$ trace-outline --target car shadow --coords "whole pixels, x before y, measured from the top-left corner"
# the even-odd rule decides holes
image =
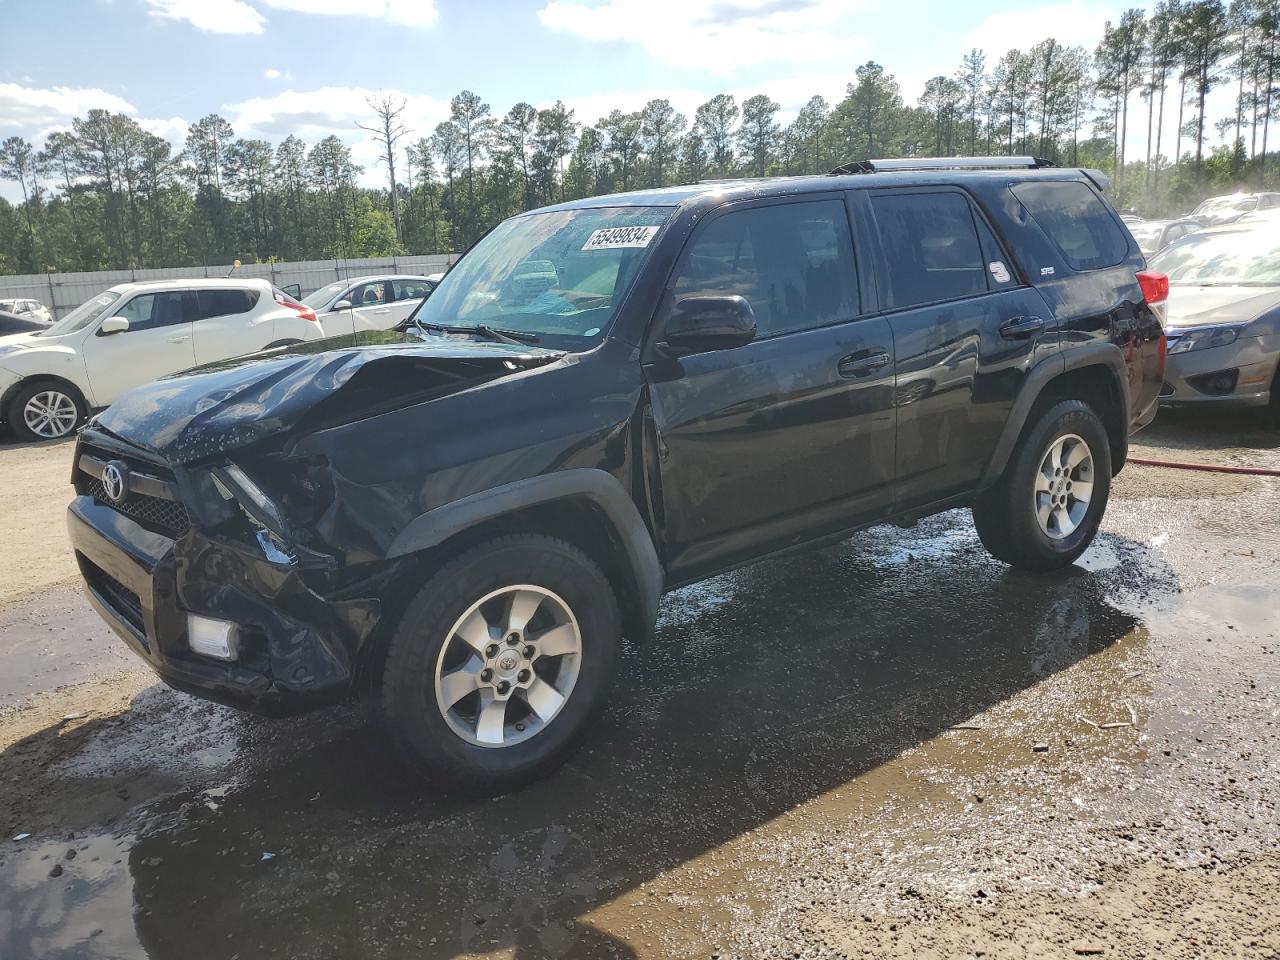
[[[1137,543],[1109,534],[1099,546],[1114,562],[1044,578],[1018,574],[989,559],[976,541],[966,513],[928,519],[914,532],[878,529],[830,549],[760,564],[675,593],[665,599],[656,638],[626,659],[615,697],[579,754],[553,776],[513,795],[481,801],[451,797],[405,778],[374,732],[343,711],[278,722],[246,720],[228,790],[183,790],[155,805],[127,855],[136,936],[149,956],[158,958],[394,956],[444,957],[503,950],[516,957],[634,957],[633,946],[592,918],[603,906],[674,867],[696,860],[804,802],[857,779],[922,742],[1134,633],[1140,622],[1108,600],[1116,591],[1174,584],[1162,560]]]
[[[1280,425],[1271,411],[1266,409],[1220,409],[1162,408],[1153,422],[1135,437],[1134,443],[1141,446],[1155,446],[1171,450],[1213,450],[1231,447],[1264,450],[1280,449]]]

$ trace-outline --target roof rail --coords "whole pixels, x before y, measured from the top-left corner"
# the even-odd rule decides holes
[[[841,165],[831,171],[830,175],[866,174],[879,172],[963,169],[1034,169],[1057,166],[1050,160],[1029,156],[995,156],[987,157],[896,158],[852,161]]]

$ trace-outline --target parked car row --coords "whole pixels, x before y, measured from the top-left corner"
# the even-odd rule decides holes
[[[103,408],[128,389],[195,366],[345,333],[390,329],[403,322],[415,306],[434,289],[441,276],[362,277],[333,284],[301,301],[263,279],[216,279],[155,281],[115,285],[51,325],[35,320],[30,300],[4,301],[24,308],[22,313],[0,314],[0,422],[25,441],[55,439],[68,435],[86,419],[91,409]]]

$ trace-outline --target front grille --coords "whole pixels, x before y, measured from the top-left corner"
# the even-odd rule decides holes
[[[143,636],[145,645],[146,628],[140,596],[90,561],[81,557],[82,572],[90,585],[117,614],[131,625]]]
[[[98,502],[128,516],[149,530],[177,539],[187,533],[191,526],[190,516],[185,506],[177,500],[154,496],[134,490],[129,491],[120,504],[107,498],[101,479],[77,468],[75,487],[78,493],[92,497]],[[165,468],[149,461],[131,457],[121,457],[114,452],[82,444],[79,453],[103,462],[115,459],[123,461],[130,471],[158,481],[172,489],[173,475]]]
[[[185,506],[179,502],[133,492],[129,493],[121,504],[112,501],[106,496],[101,481],[97,478],[82,474],[83,481],[80,487],[80,492],[138,521],[141,525],[175,539],[184,535],[190,528],[190,518]]]

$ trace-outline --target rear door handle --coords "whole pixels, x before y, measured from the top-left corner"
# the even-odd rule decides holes
[[[862,353],[848,355],[841,359],[838,365],[838,371],[841,377],[849,378],[863,376],[890,364],[891,358],[887,352],[877,352],[868,354]]]
[[[1002,336],[1008,339],[1023,339],[1028,338],[1042,331],[1047,324],[1041,317],[1027,316],[1013,318],[1002,324],[999,329]]]
[[[190,340],[190,335],[182,335],[168,338],[167,342],[175,344],[178,344],[186,342]]]

